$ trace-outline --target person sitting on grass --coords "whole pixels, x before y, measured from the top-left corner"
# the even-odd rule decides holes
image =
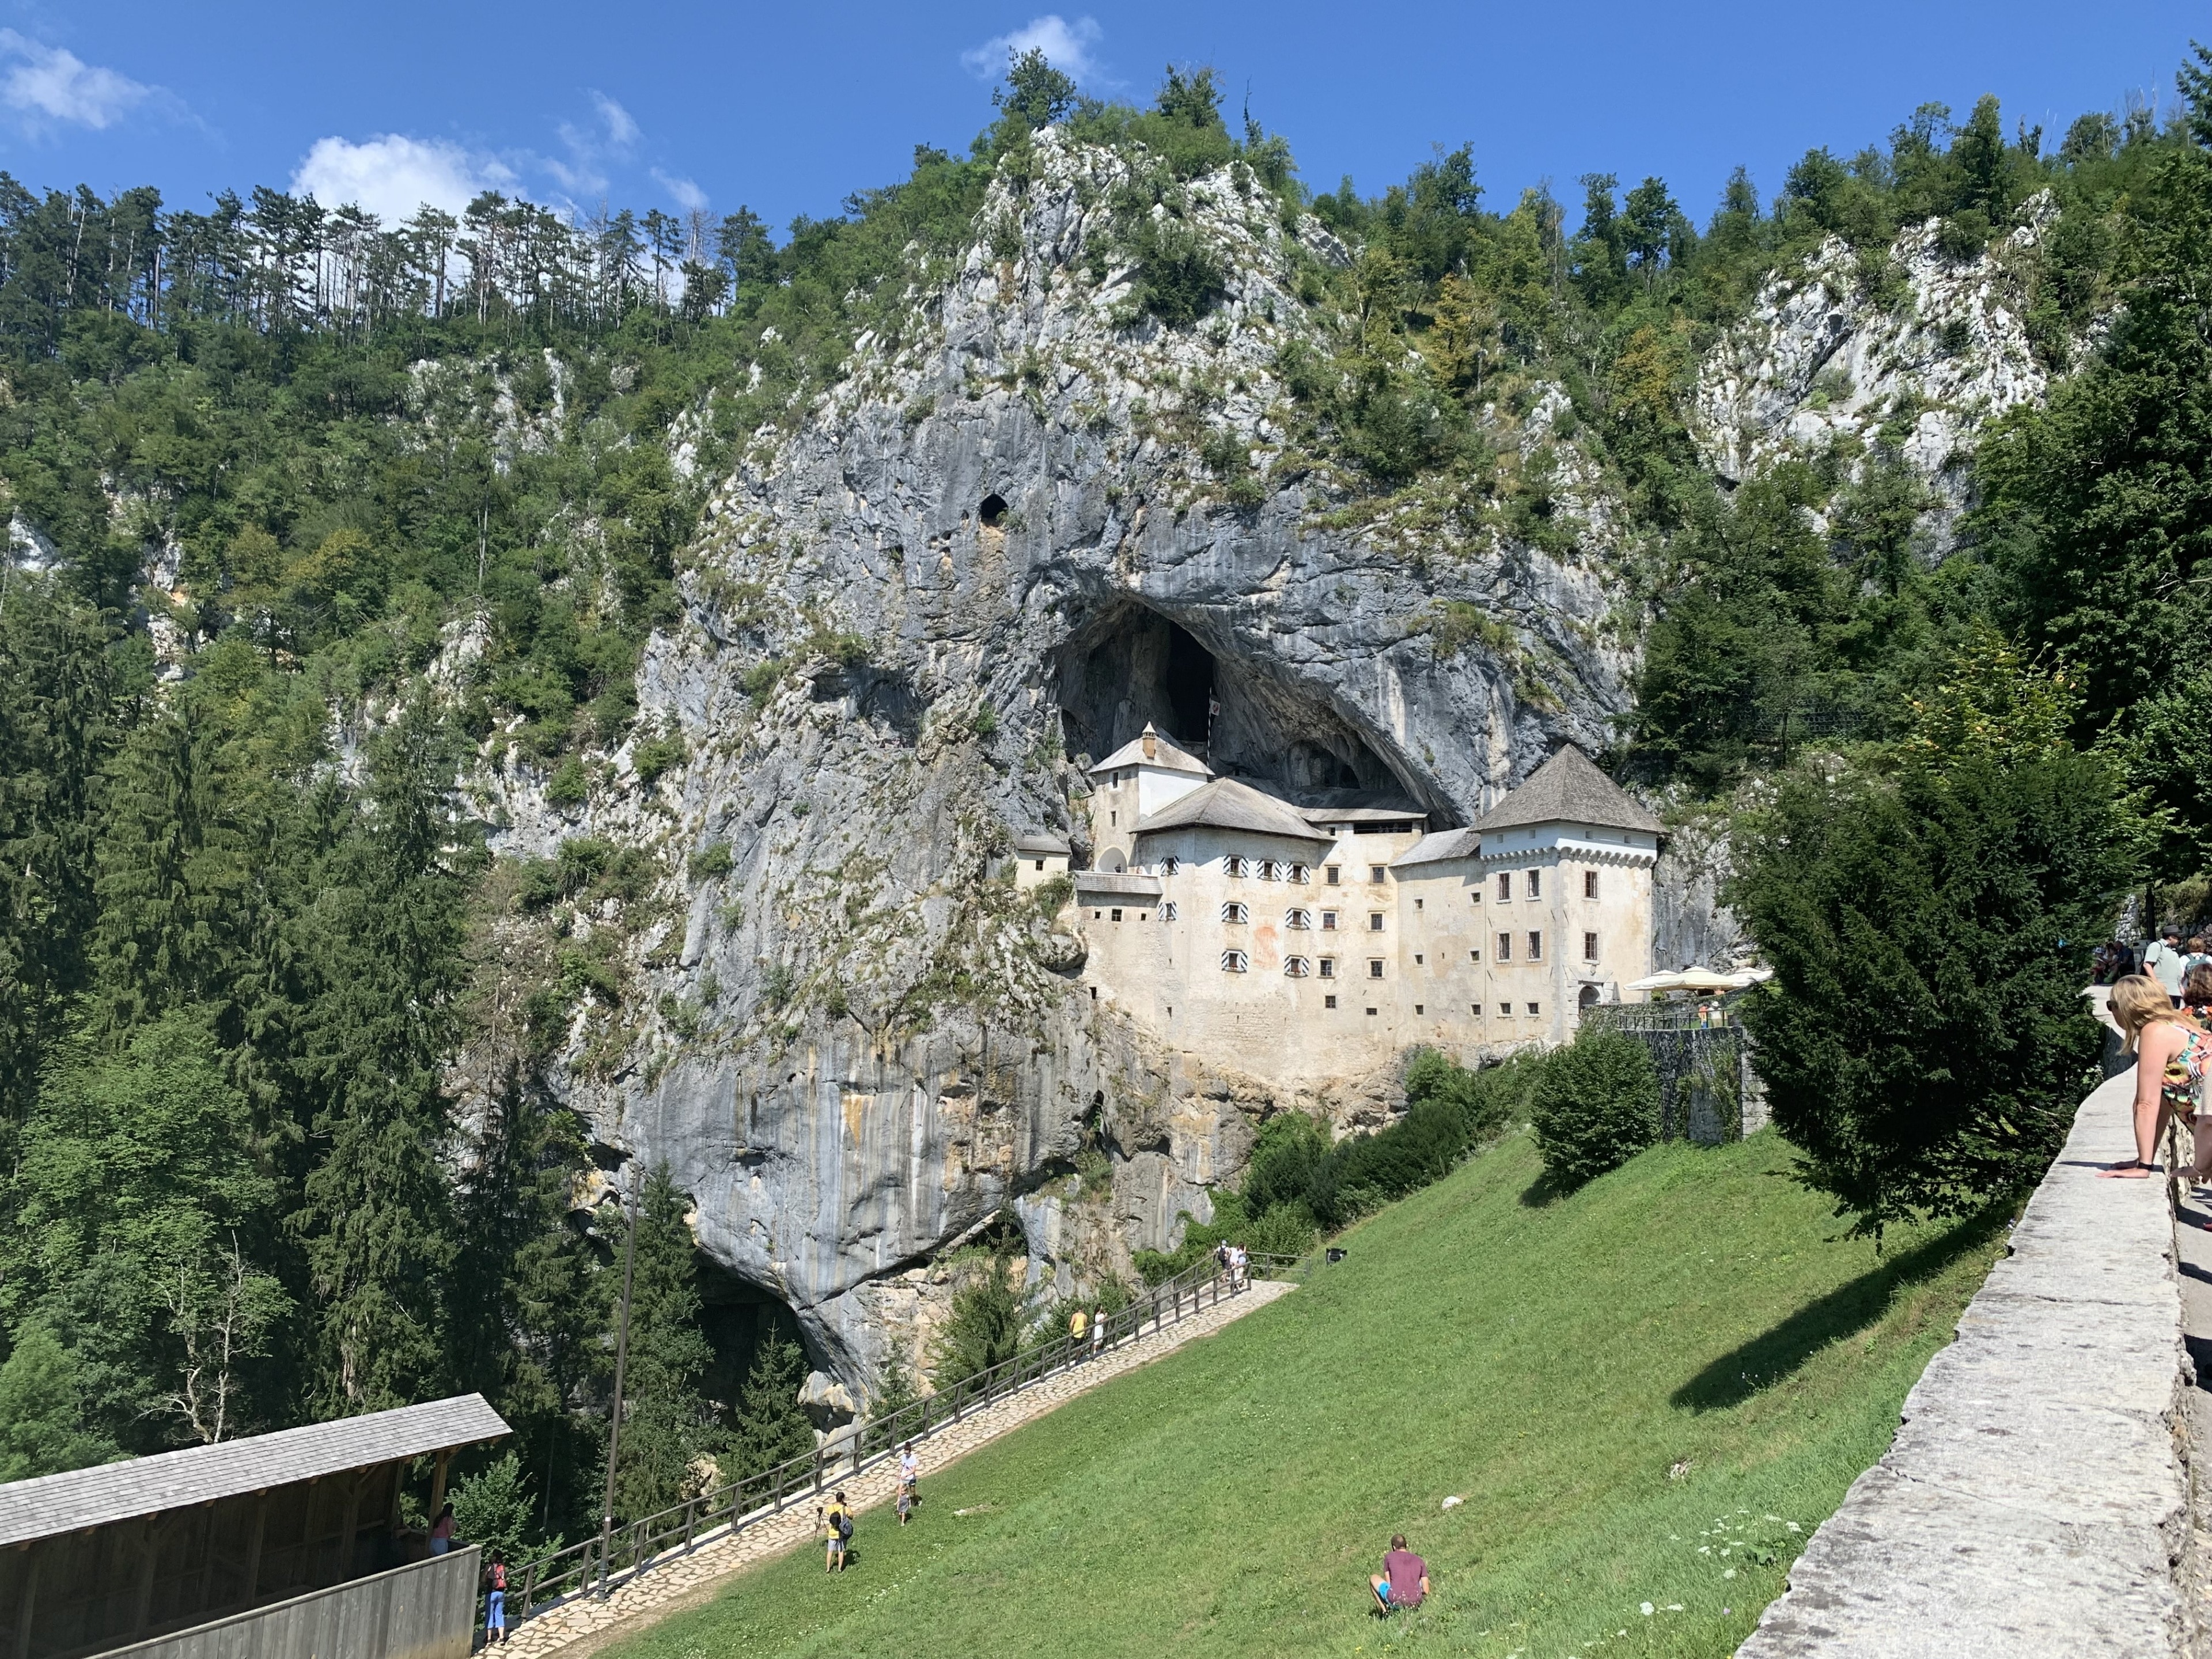
[[[1391,1548],[1383,1559],[1383,1573],[1370,1577],[1370,1587],[1382,1613],[1419,1607],[1431,1589],[1424,1559],[1410,1552],[1404,1534],[1396,1534],[1391,1538]]]

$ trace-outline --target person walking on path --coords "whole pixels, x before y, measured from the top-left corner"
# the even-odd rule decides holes
[[[2145,1178],[2155,1170],[2159,1140],[2168,1115],[2194,1124],[2197,1094],[2212,1053],[2212,1035],[2174,1006],[2158,981],[2139,975],[2123,977],[2112,986],[2110,1012],[2124,1036],[2124,1050],[2136,1054],[2136,1084],[2134,1115],[2136,1158],[2100,1171],[2101,1177]],[[2212,1125],[2207,1125],[2201,1148],[2192,1158],[2193,1172],[2200,1182],[2204,1178],[2212,1151]]]
[[[1069,1331],[1072,1340],[1077,1346],[1076,1358],[1080,1358],[1080,1346],[1085,1336],[1088,1321],[1085,1310],[1079,1305],[1071,1315],[1069,1322]]]
[[[2172,1006],[2178,1006],[2188,957],[2182,947],[2179,928],[2169,925],[2146,950],[2142,964],[2144,973],[2155,979],[2166,993]]]
[[[904,1445],[899,1462],[899,1491],[909,1506],[918,1501],[919,1458],[912,1441],[908,1441]]]
[[[501,1553],[495,1551],[489,1571],[489,1588],[487,1601],[485,1645],[504,1644],[507,1638],[505,1602],[507,1579],[507,1570]]]
[[[1393,1534],[1390,1549],[1383,1559],[1383,1572],[1370,1577],[1370,1587],[1382,1613],[1418,1607],[1431,1590],[1424,1559],[1409,1551],[1404,1534]]]
[[[1091,1356],[1095,1359],[1103,1353],[1107,1335],[1107,1318],[1103,1311],[1094,1316],[1091,1325]]]

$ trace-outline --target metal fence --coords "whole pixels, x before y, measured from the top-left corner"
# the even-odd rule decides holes
[[[738,1480],[697,1498],[626,1524],[613,1533],[604,1553],[597,1537],[529,1562],[511,1580],[509,1620],[518,1623],[587,1593],[606,1594],[665,1560],[689,1553],[701,1543],[727,1536],[817,1498],[839,1480],[884,1462],[908,1441],[920,1442],[976,1411],[1111,1351],[1149,1330],[1158,1331],[1249,1290],[1255,1279],[1304,1278],[1308,1261],[1255,1253],[1249,1273],[1234,1276],[1211,1256],[1151,1289],[1128,1307],[1105,1316],[1106,1337],[1061,1335],[883,1417],[861,1421],[849,1437]]]

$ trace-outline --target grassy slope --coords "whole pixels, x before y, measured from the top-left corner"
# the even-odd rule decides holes
[[[1823,1204],[1790,1181],[1787,1148],[1771,1133],[1722,1151],[1661,1147],[1570,1198],[1535,1205],[1534,1152],[1518,1137],[1353,1231],[1348,1261],[1287,1298],[925,1480],[926,1509],[904,1533],[881,1511],[862,1516],[851,1571],[830,1581],[811,1550],[745,1574],[714,1603],[671,1619],[617,1650],[627,1659],[744,1655],[904,1656],[1351,1653],[1401,1648],[1550,1659],[1565,1653],[1724,1655],[1748,1632],[1805,1536],[1887,1444],[1901,1399],[2002,1247],[1990,1224],[1893,1241],[1883,1261],[1866,1243],[1841,1243]],[[1396,1528],[1428,1559],[1438,1593],[1422,1611],[1384,1624],[1367,1613],[1364,1578]]]

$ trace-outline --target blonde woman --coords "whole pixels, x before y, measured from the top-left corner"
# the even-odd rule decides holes
[[[2134,1127],[2137,1155],[2133,1161],[2115,1165],[2100,1173],[2107,1177],[2141,1178],[2153,1173],[2160,1134],[2169,1113],[2186,1124],[2194,1122],[2197,1085],[2212,1055],[2212,1036],[2185,1012],[2178,1010],[2159,981],[2144,975],[2130,975],[2117,980],[2112,988],[2110,1009],[2125,1039],[2125,1049],[2137,1055]],[[2201,1155],[2192,1159],[2201,1178],[2205,1160]],[[2205,1152],[2212,1153],[2212,1134],[2206,1135]]]

